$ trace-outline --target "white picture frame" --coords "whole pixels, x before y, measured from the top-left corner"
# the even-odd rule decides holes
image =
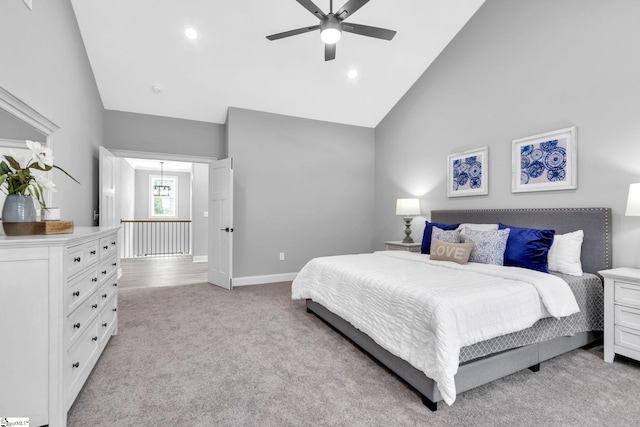
[[[447,155],[447,197],[459,197],[481,195],[488,195],[489,164],[488,147],[487,146],[467,151],[460,153]]]
[[[518,139],[512,140],[512,193],[526,192],[564,190],[577,188],[577,127],[566,128]]]

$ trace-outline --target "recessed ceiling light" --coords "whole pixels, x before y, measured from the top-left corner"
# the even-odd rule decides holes
[[[358,71],[356,69],[352,69],[347,73],[348,78],[353,79],[355,79],[358,75]]]
[[[197,31],[193,28],[190,27],[185,30],[185,33],[186,37],[192,40],[193,40],[197,39],[198,35]]]
[[[161,85],[157,84],[153,84],[152,87],[152,91],[155,93],[161,93],[163,91],[163,87]]]

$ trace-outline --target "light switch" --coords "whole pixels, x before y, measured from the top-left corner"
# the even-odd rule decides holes
[[[208,211],[204,211],[203,216],[206,218],[208,218]]]

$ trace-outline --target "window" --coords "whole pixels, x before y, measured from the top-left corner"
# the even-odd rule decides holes
[[[150,196],[150,217],[177,217],[177,199],[178,176],[169,176],[151,175],[149,192]]]

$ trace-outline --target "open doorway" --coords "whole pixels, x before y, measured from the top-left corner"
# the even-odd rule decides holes
[[[111,150],[111,161],[114,165],[113,193],[112,197],[113,213],[101,212],[102,214],[115,216],[116,225],[120,225],[121,263],[122,270],[119,285],[122,289],[133,288],[170,286],[207,282],[208,266],[208,215],[209,167],[211,159],[184,156]]]

